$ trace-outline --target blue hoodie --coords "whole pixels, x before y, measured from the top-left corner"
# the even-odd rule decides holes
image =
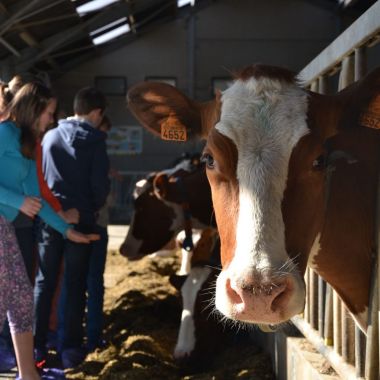
[[[42,158],[44,175],[49,187],[60,202],[64,210],[71,208],[77,208],[80,215],[80,224],[90,226],[96,223],[97,212],[104,205],[110,189],[109,172],[109,161],[106,151],[106,133],[93,128],[89,123],[73,118],[60,120],[57,127],[47,132],[42,141]]]

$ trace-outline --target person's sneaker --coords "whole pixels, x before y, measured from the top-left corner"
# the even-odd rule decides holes
[[[84,348],[81,347],[77,348],[72,348],[63,350],[61,354],[61,358],[62,364],[64,369],[73,368],[74,368],[81,364],[85,359],[87,355],[87,350]]]
[[[15,354],[11,348],[4,347],[0,347],[0,372],[6,372],[12,369],[17,366]]]
[[[47,354],[46,350],[35,348],[34,351],[34,356],[36,367],[40,369],[44,368],[46,364]]]

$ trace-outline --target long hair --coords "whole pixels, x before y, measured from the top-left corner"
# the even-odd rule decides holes
[[[35,153],[36,142],[40,134],[37,123],[41,114],[42,114],[48,105],[49,101],[55,97],[51,90],[42,84],[37,82],[33,82],[25,85],[20,89],[18,90],[9,106],[9,117],[21,130],[21,135],[20,142],[22,154],[27,158],[34,159]]]

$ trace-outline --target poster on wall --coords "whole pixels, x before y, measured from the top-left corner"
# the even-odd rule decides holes
[[[133,155],[142,153],[142,146],[143,134],[142,127],[136,126],[116,126],[111,129],[107,141],[107,150],[108,154],[113,155]]]

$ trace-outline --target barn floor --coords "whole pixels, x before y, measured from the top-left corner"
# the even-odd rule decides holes
[[[129,262],[116,252],[127,231],[125,226],[110,226],[110,239],[105,278],[106,291],[105,300],[105,338],[111,345],[88,356],[85,362],[78,368],[66,371],[66,379],[91,379],[112,380],[117,379],[140,380],[154,380],[158,379],[173,380],[183,379],[190,380],[204,380],[208,379],[219,380],[242,379],[267,380],[274,379],[269,356],[261,352],[251,342],[239,343],[226,349],[215,359],[207,372],[189,375],[181,374],[172,359],[172,353],[176,340],[181,312],[177,291],[169,284],[168,276],[178,268],[179,257],[156,258],[152,259],[148,257],[136,262]]]

